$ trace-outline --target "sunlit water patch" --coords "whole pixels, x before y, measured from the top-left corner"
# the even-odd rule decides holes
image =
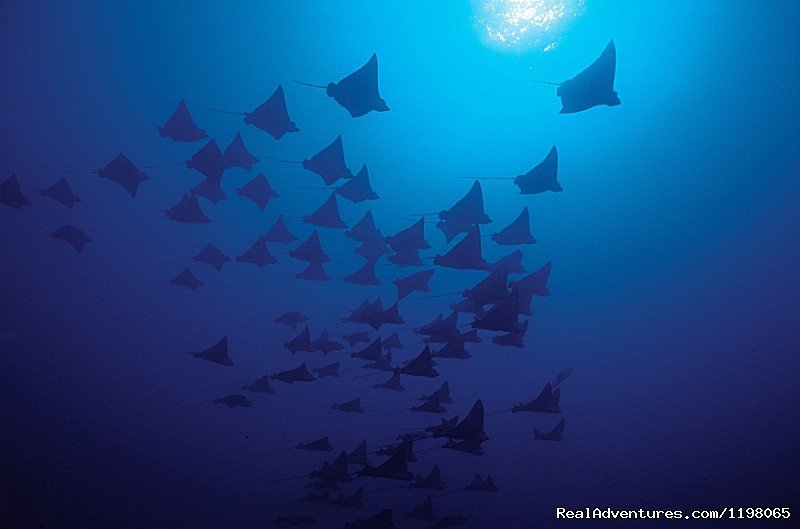
[[[581,16],[585,8],[584,0],[475,0],[473,16],[476,28],[486,44],[496,49],[514,52],[542,51],[547,53],[556,47],[573,21]]]

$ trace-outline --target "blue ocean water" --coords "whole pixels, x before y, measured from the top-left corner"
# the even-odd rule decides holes
[[[448,380],[454,400],[445,417],[464,416],[479,397],[490,414],[533,397],[566,366],[576,370],[562,385],[563,443],[524,442],[560,417],[507,413],[487,416],[483,457],[440,449],[420,452],[410,470],[425,476],[436,463],[452,490],[490,472],[500,491],[496,495],[456,491],[433,500],[438,514],[465,516],[468,527],[713,527],[721,522],[597,522],[555,520],[556,508],[701,509],[728,507],[790,507],[800,517],[799,362],[800,228],[800,5],[795,2],[587,2],[552,49],[510,53],[484,42],[469,2],[109,2],[85,1],[0,4],[0,181],[14,172],[33,207],[0,208],[0,362],[0,508],[4,527],[267,528],[276,517],[310,513],[322,528],[335,527],[390,507],[402,514],[426,496],[366,478],[342,489],[365,488],[365,506],[361,510],[316,509],[298,502],[306,481],[277,481],[306,474],[366,438],[370,451],[400,430],[438,423],[439,415],[395,413]],[[303,160],[340,136],[352,171],[367,163],[379,201],[355,204],[340,200],[342,218],[351,227],[369,208],[384,235],[409,226],[412,214],[445,210],[466,193],[475,177],[512,177],[530,170],[556,144],[563,192],[524,196],[510,181],[481,181],[492,234],[529,206],[536,244],[523,249],[529,272],[552,260],[551,297],[535,298],[524,350],[500,348],[488,341],[470,346],[470,360],[438,360],[439,378],[406,381],[403,394],[361,389],[381,381],[342,356],[342,377],[289,386],[273,380],[274,395],[251,395],[255,407],[230,409],[204,401],[239,390],[231,386],[306,362],[313,368],[333,360],[317,353],[292,355],[280,346],[295,333],[271,320],[290,309],[309,314],[312,336],[327,328],[334,339],[359,328],[338,322],[366,297],[394,301],[392,280],[420,269],[377,264],[380,287],[341,282],[362,263],[339,230],[320,229],[333,281],[318,283],[286,277],[303,269],[282,245],[269,245],[280,262],[262,269],[232,262],[221,270],[191,267],[206,285],[193,292],[166,283],[209,241],[233,258],[248,248],[278,216],[305,216],[328,197],[316,175],[266,157]],[[204,143],[176,143],[139,130],[162,125],[182,97],[200,126],[224,147],[238,131],[261,162],[251,171],[226,171],[223,187],[231,198],[214,205],[201,200],[211,224],[182,226],[161,215],[202,178],[179,165],[150,169],[135,201],[115,184],[91,174],[122,152],[143,167],[185,161]],[[561,116],[555,88],[531,80],[563,81],[590,64],[613,37],[617,48],[616,86],[622,105]],[[359,68],[374,52],[380,60],[380,91],[391,110],[355,119],[319,90],[291,82],[296,79],[323,85]],[[205,109],[251,110],[271,94],[282,83],[290,114],[301,131],[277,141],[235,117]],[[233,191],[261,171],[280,195],[263,213]],[[467,289],[486,274],[436,267],[431,295]],[[408,327],[428,322],[455,299],[446,297],[399,303]],[[206,348],[227,335],[235,368],[224,367],[181,354]],[[70,210],[37,194],[64,175],[82,202]],[[46,234],[69,222],[93,238],[81,254]],[[394,361],[411,359],[424,347],[419,337],[406,331]],[[328,435],[337,452],[329,454],[284,449]],[[328,406],[359,396],[367,413],[343,415]],[[441,231],[426,224],[431,256],[448,249]],[[736,527],[791,527],[791,522],[734,520]],[[300,219],[288,218],[289,227],[303,241],[312,231]],[[510,251],[483,240],[486,260],[493,261]],[[397,516],[399,527],[426,527]]]

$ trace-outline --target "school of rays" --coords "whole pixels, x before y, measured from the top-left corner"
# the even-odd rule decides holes
[[[470,345],[489,340],[494,348],[524,349],[534,298],[550,296],[551,262],[543,262],[530,272],[523,267],[523,248],[537,242],[531,232],[531,212],[526,205],[513,222],[492,233],[482,233],[493,220],[484,209],[483,191],[479,179],[466,186],[462,197],[445,210],[409,216],[409,226],[393,234],[384,234],[366,207],[361,219],[350,227],[340,216],[339,201],[379,204],[380,194],[366,165],[354,173],[345,162],[345,143],[340,135],[303,160],[271,159],[279,163],[293,164],[319,177],[326,195],[317,208],[298,219],[279,211],[268,229],[238,255],[228,255],[210,242],[185,260],[222,274],[232,266],[268,267],[288,259],[301,267],[286,280],[324,282],[340,279],[353,285],[378,286],[385,282],[375,272],[379,262],[399,270],[392,281],[398,293],[392,303],[371,295],[340,319],[347,331],[334,335],[319,314],[304,314],[288,306],[273,321],[294,333],[281,345],[292,355],[303,352],[314,355],[314,363],[290,361],[285,370],[255,374],[234,393],[222,395],[203,405],[250,409],[277,391],[292,391],[295,386],[343,376],[340,367],[360,364],[365,375],[381,376],[367,391],[402,392],[408,379],[439,379],[447,373],[447,362],[471,358]],[[364,439],[355,446],[333,448],[329,438],[299,439],[297,445],[275,449],[274,454],[296,450],[331,453],[332,457],[317,468],[298,469],[298,475],[281,477],[268,482],[306,481],[306,491],[274,508],[277,515],[267,522],[288,528],[325,524],[352,529],[392,529],[405,516],[437,529],[468,524],[465,517],[448,511],[441,497],[452,493],[493,494],[503,489],[490,475],[475,474],[468,484],[447,481],[447,468],[413,468],[420,451],[451,450],[463,454],[465,464],[491,450],[484,417],[500,413],[531,414],[536,418],[529,441],[558,442],[564,440],[565,418],[544,427],[548,415],[560,415],[561,384],[573,373],[569,367],[507,409],[485,414],[483,401],[458,402],[446,380],[436,381],[428,393],[411,397],[398,417],[434,416],[427,427],[402,429],[388,445]],[[232,192],[223,185],[225,172],[233,167],[249,172],[259,162],[238,133],[224,150],[195,121],[186,102],[181,99],[172,115],[152,133],[176,142],[205,142],[190,158],[179,163],[203,176],[202,182],[178,196],[162,217],[172,222],[198,225],[213,222],[207,211]],[[614,86],[616,50],[612,40],[597,60],[574,77],[557,85],[563,113],[581,112],[597,106],[620,105]],[[371,113],[391,110],[379,92],[377,55],[372,55],[364,65],[338,82],[309,86],[321,89],[355,119]],[[524,173],[493,178],[510,192],[531,195],[565,190],[558,179],[558,150],[544,147]],[[302,132],[292,119],[283,86],[278,86],[268,99],[249,112],[227,112],[276,139]],[[152,179],[146,172],[160,166],[139,166],[122,152],[100,169],[87,172],[98,177],[96,186],[115,184],[132,198]],[[344,278],[332,278],[326,266],[338,256],[327,253],[321,232],[358,243],[354,253],[364,262]],[[225,369],[236,368],[236,337],[221,336],[214,344],[186,343],[187,355]],[[241,200],[250,200],[261,213],[282,200],[266,175],[259,172],[233,193]],[[524,23],[545,26],[564,14],[555,6],[542,11],[545,2],[529,3],[508,16],[516,31],[498,38],[513,39],[525,32]],[[390,507],[362,514],[363,498],[383,482],[394,483],[389,490],[407,490],[410,508],[401,513]],[[448,310],[431,321],[411,321],[402,306],[410,299],[455,298]],[[0,202],[16,210],[34,205],[24,181],[13,175],[0,184]],[[428,284],[436,274],[458,274],[461,269],[480,272],[483,279],[454,292],[436,292]],[[82,254],[88,245],[102,244],[78,227],[68,224],[54,228],[50,235]],[[37,194],[69,208],[86,207],[63,176]],[[347,415],[368,413],[360,397],[343,391],[328,407],[346,420]],[[197,275],[188,264],[165,282],[192,291],[205,287],[209,275]],[[426,236],[427,216],[436,217],[435,225],[443,234],[449,247],[433,254]],[[515,248],[496,262],[487,262],[482,254],[485,243]],[[311,234],[302,238],[294,234],[304,225],[311,226]],[[406,344],[416,338],[424,343],[421,350]],[[327,355],[340,357],[337,362],[324,359]],[[307,89],[306,97],[318,96]]]

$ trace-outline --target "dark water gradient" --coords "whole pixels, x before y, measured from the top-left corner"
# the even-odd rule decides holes
[[[239,129],[256,156],[306,157],[342,134],[350,168],[367,163],[381,200],[368,204],[385,234],[407,226],[397,215],[442,210],[463,194],[470,184],[458,176],[512,176],[525,171],[557,144],[565,193],[522,198],[508,182],[484,183],[491,233],[530,205],[536,245],[525,250],[529,270],[553,260],[552,297],[536,302],[525,351],[500,351],[481,343],[469,362],[441,362],[461,415],[480,396],[490,412],[531,396],[562,367],[576,366],[561,399],[567,424],[565,442],[515,445],[531,436],[533,423],[549,428],[556,420],[503,415],[488,418],[485,457],[426,451],[412,469],[425,474],[438,461],[449,484],[464,485],[474,472],[491,472],[502,493],[491,497],[454,493],[436,503],[440,513],[466,515],[470,527],[722,527],[722,523],[571,523],[554,521],[555,507],[682,508],[789,506],[800,517],[799,334],[800,136],[800,9],[796,2],[592,2],[555,52],[509,56],[484,47],[469,22],[470,6],[462,3],[298,2],[87,2],[5,2],[0,5],[0,171],[17,174],[35,206],[21,210],[0,209],[0,315],[4,341],[0,346],[0,509],[9,528],[246,528],[300,509],[286,492],[303,483],[267,484],[270,480],[304,473],[323,460],[317,453],[265,453],[328,434],[338,450],[393,434],[400,426],[425,424],[429,417],[379,414],[403,408],[402,398],[431,390],[439,381],[408,381],[406,396],[361,392],[368,414],[352,417],[327,410],[322,404],[347,400],[375,379],[352,379],[360,369],[351,363],[347,377],[301,386],[274,385],[276,392],[244,410],[207,405],[178,411],[179,406],[218,396],[217,387],[297,365],[276,340],[291,336],[268,322],[293,308],[329,321],[376,291],[391,301],[395,289],[271,280],[302,268],[285,257],[274,267],[194,268],[207,286],[193,293],[158,282],[178,274],[182,264],[160,262],[192,255],[209,241],[236,256],[272,223],[251,204],[236,198],[204,207],[214,223],[189,227],[149,217],[171,205],[198,177],[183,168],[152,169],[135,202],[112,184],[87,175],[68,177],[82,201],[72,212],[33,193],[58,179],[47,170],[95,170],[122,151],[142,165],[184,160],[201,145],[172,144],[154,134],[110,132],[109,128],[149,128],[161,123],[184,97],[199,124],[225,146]],[[610,37],[617,41],[619,106],[562,117],[552,88],[531,84],[531,77],[562,80],[592,61]],[[294,78],[323,84],[360,65],[374,51],[380,58],[381,90],[392,111],[353,120],[320,92],[288,82]],[[277,141],[205,106],[247,111],[265,99],[280,82],[284,84],[291,115],[302,131]],[[291,189],[320,181],[294,167],[263,161],[259,166],[282,196],[265,214],[303,215],[326,199],[324,192]],[[174,353],[209,346],[227,333],[236,368],[223,368]],[[81,255],[43,235],[67,221],[85,229],[94,240]],[[364,516],[388,504],[405,511],[421,497],[396,491],[368,494]],[[431,285],[439,293],[466,287],[481,274],[437,270]],[[400,309],[409,321],[424,322],[442,308],[408,301]],[[342,278],[361,262],[340,255],[329,271]],[[342,215],[350,225],[362,216],[365,206],[342,203]],[[235,169],[224,180],[229,194],[250,176]],[[322,241],[330,253],[345,252],[352,244],[327,236]],[[730,527],[791,527],[773,522],[740,522]],[[400,275],[394,267],[377,267],[385,281]],[[429,226],[430,243],[443,246],[443,235]],[[505,252],[487,244],[486,255],[495,259]],[[308,227],[291,220],[290,228],[305,236]],[[326,520],[325,528],[344,524],[342,517]],[[406,358],[420,346],[410,338]],[[387,485],[368,481],[367,492]]]

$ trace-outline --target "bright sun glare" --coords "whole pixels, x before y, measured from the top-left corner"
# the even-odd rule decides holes
[[[584,0],[475,0],[475,23],[485,42],[495,48],[518,52],[536,49],[546,52],[555,48],[570,22],[582,14],[584,7]]]

